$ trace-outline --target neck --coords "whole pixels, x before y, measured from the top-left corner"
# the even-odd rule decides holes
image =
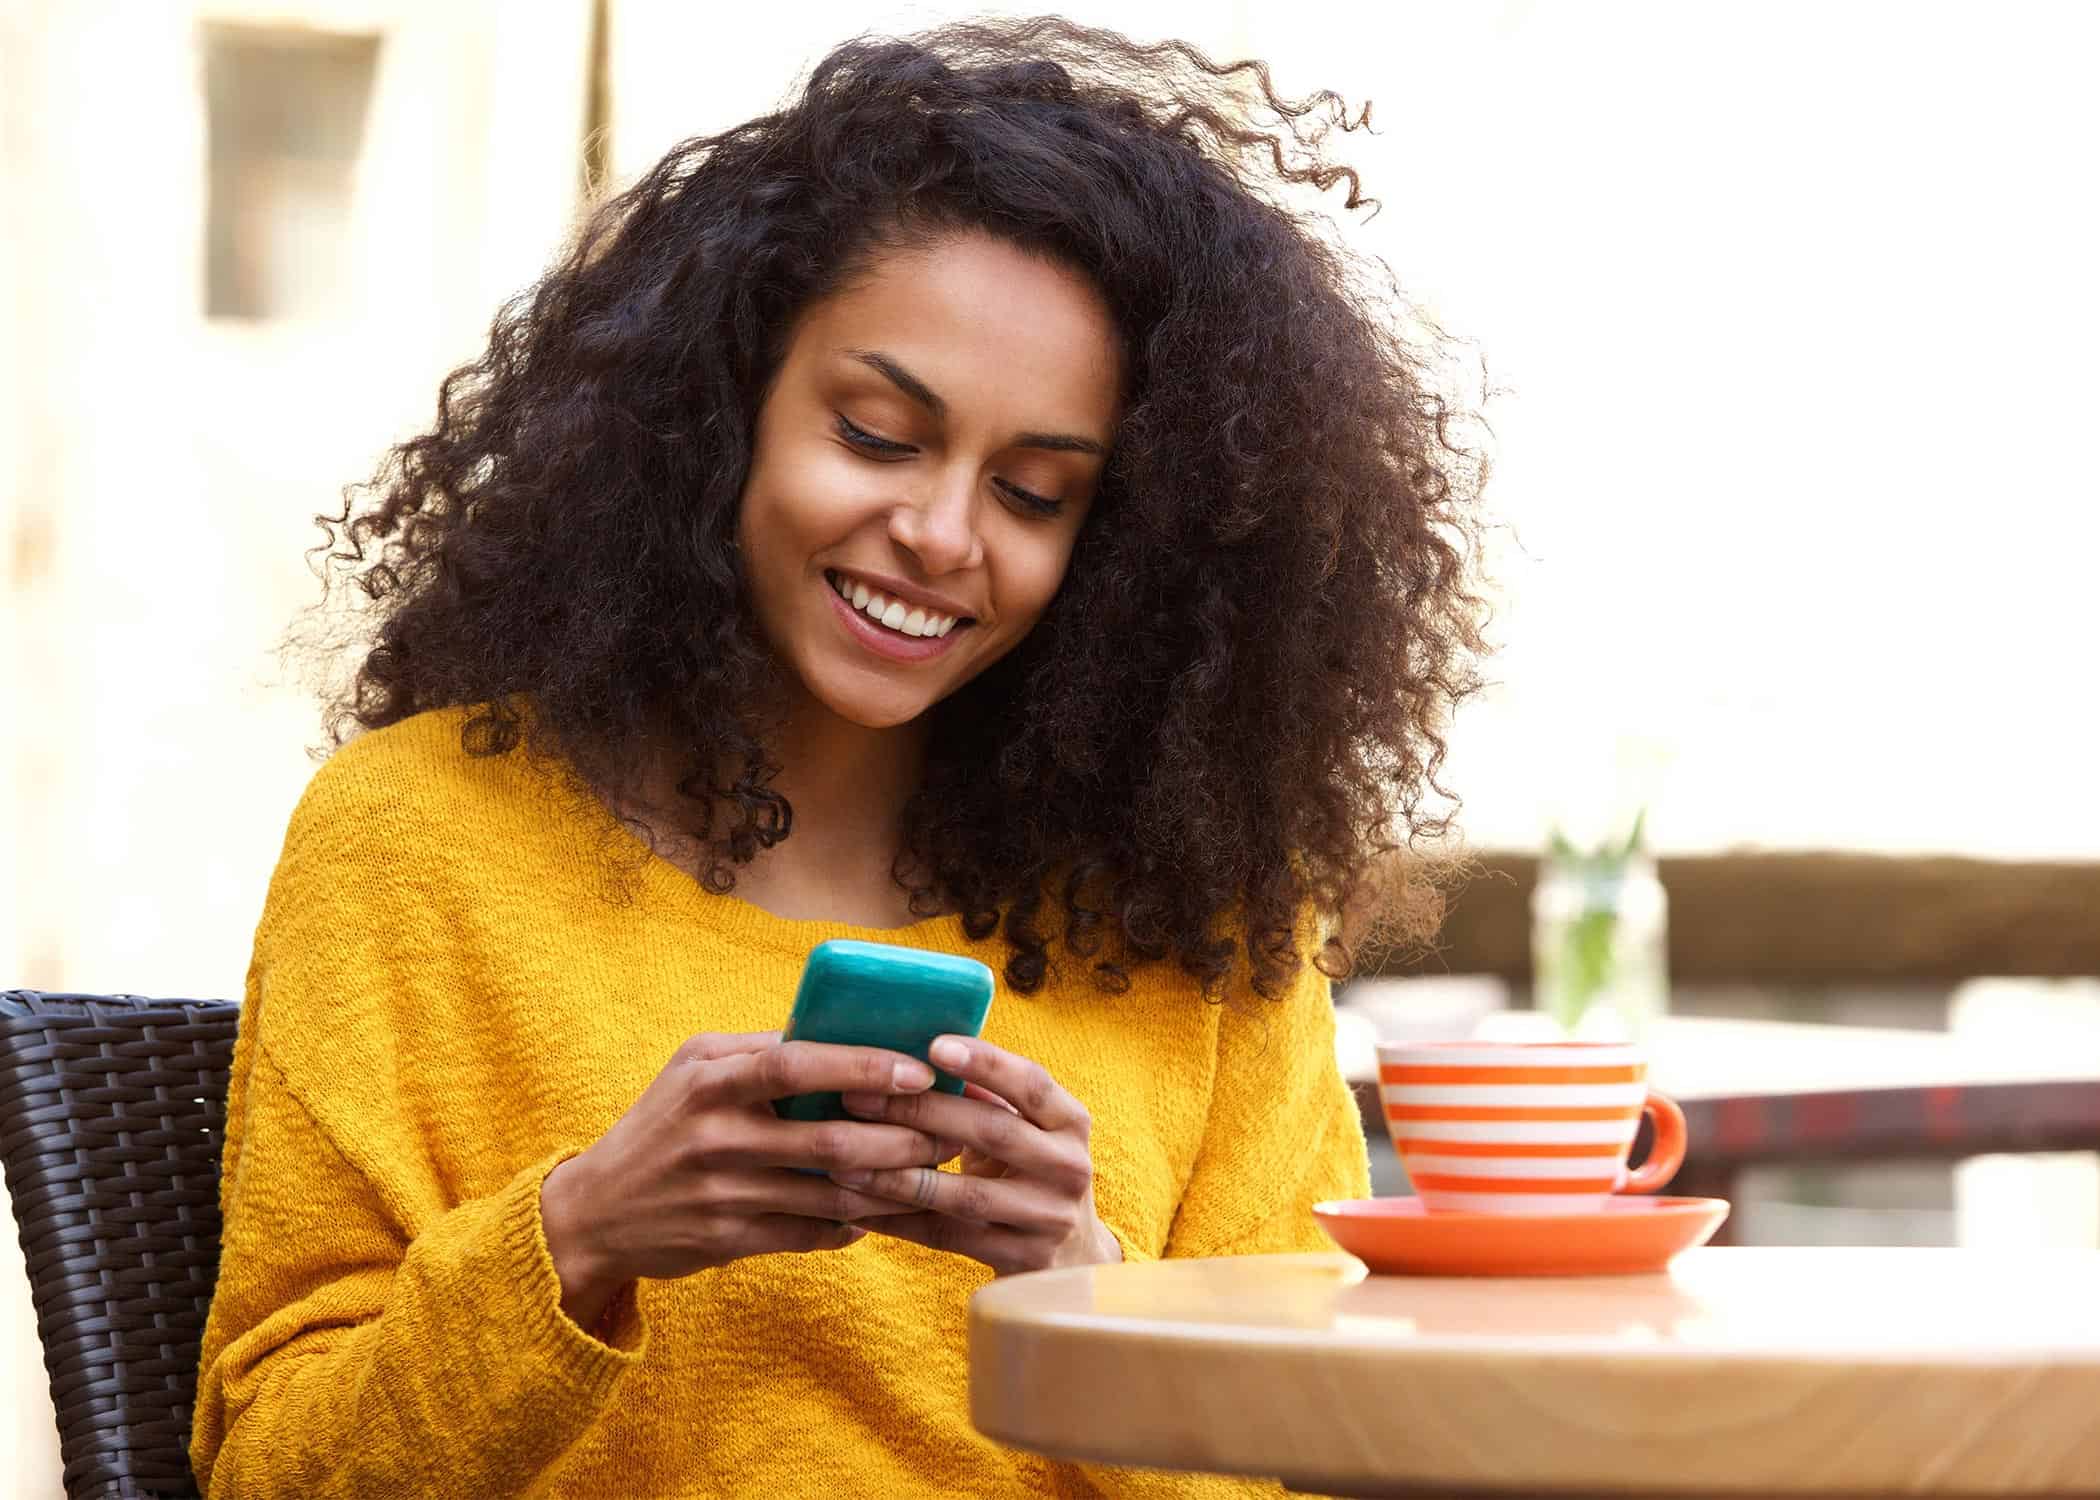
[[[773,761],[782,768],[771,784],[793,805],[792,838],[760,857],[789,856],[787,863],[827,868],[857,867],[873,856],[885,871],[901,843],[904,807],[923,775],[929,725],[926,720],[876,730],[847,721],[806,699],[792,710],[771,748]]]
[[[903,842],[903,811],[924,770],[928,725],[923,721],[880,730],[852,724],[805,698],[794,707],[773,744],[773,759],[781,768],[772,784],[794,808],[790,838],[760,853],[737,875],[740,896],[783,917],[844,920],[875,927],[902,926],[912,919],[908,900],[891,873]]]
[[[781,768],[769,785],[787,799],[794,810],[790,837],[737,869],[737,894],[782,916],[844,919],[872,926],[895,926],[910,920],[909,906],[890,873],[903,842],[903,809],[922,776],[930,725],[923,721],[876,730],[842,720],[810,699],[794,703],[773,741],[771,759]],[[659,854],[695,870],[700,851],[690,838],[673,830],[690,826],[688,811],[677,806],[673,754],[662,752],[645,776],[647,808],[615,798],[615,805],[640,818],[659,838]]]

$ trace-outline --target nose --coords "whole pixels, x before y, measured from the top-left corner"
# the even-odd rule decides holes
[[[959,474],[930,481],[924,488],[901,499],[890,511],[888,530],[893,540],[913,553],[929,576],[936,576],[968,569],[982,564],[984,553],[978,526],[978,481],[974,474]]]

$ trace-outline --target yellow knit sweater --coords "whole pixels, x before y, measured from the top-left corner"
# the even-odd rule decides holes
[[[564,1315],[537,1208],[543,1176],[606,1131],[691,1033],[778,1028],[809,948],[832,936],[890,940],[1002,962],[998,943],[971,944],[952,917],[887,932],[779,918],[734,897],[711,896],[578,795],[575,781],[513,755],[474,760],[459,749],[460,713],[440,711],[360,737],[322,766],[293,815],[256,936],[228,1099],[223,1258],[203,1345],[191,1457],[211,1497],[582,1496],[1225,1495],[1275,1489],[1242,1481],[1056,1463],[994,1445],[968,1422],[965,1332],[969,1297],[991,1274],[977,1263],[874,1235],[844,1252],[756,1257],[677,1281],[645,1281],[600,1342]],[[1356,1108],[1336,1066],[1328,985],[1311,969],[1284,1003],[1207,1004],[1179,974],[1155,966],[1118,997],[1078,983],[995,997],[986,1038],[1040,1062],[1092,1112],[1097,1211],[1132,1260],[1328,1248],[1307,1205],[1369,1192]],[[632,870],[628,900],[608,899],[607,871]]]

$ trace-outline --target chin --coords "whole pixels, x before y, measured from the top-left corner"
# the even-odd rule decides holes
[[[847,722],[873,730],[893,728],[913,721],[928,711],[937,699],[928,698],[923,692],[902,692],[863,682],[820,681],[813,685],[812,696],[834,715]]]
[[[846,720],[865,728],[876,730],[894,728],[911,722],[922,716],[932,705],[919,702],[907,708],[883,708],[862,707],[850,704],[833,706],[833,711]]]

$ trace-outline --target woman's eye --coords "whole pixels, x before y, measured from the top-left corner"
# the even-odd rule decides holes
[[[1033,514],[1041,516],[1054,516],[1061,510],[1062,502],[1032,493],[1003,480],[995,481],[1002,491],[1018,504]]]
[[[904,454],[916,451],[909,446],[881,438],[860,428],[842,414],[837,414],[837,425],[840,436],[848,443],[870,453],[889,454]]]

